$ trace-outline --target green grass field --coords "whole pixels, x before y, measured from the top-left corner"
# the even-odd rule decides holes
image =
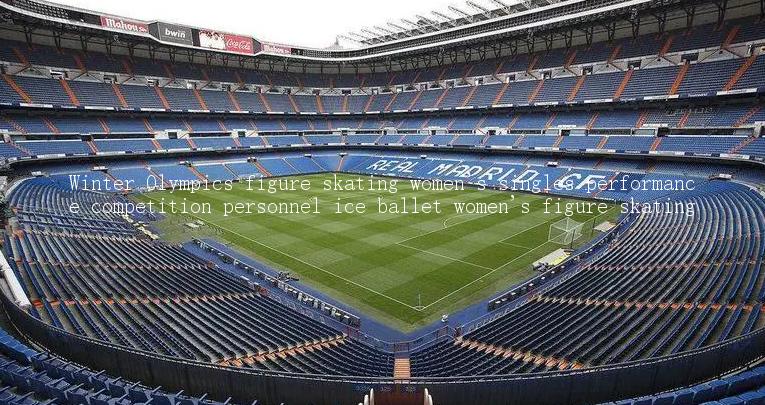
[[[236,183],[231,191],[172,192],[163,191],[135,196],[142,201],[176,200],[211,204],[212,214],[186,215],[169,215],[157,224],[165,240],[179,242],[196,237],[214,237],[251,256],[297,275],[304,282],[402,331],[410,331],[508,288],[532,275],[531,263],[563,246],[548,241],[550,224],[566,217],[562,214],[544,212],[544,196],[469,188],[459,191],[431,191],[413,190],[407,180],[398,180],[398,193],[363,191],[324,191],[321,184],[333,174],[298,176],[311,181],[312,190],[279,192],[274,194],[246,190],[246,183]],[[318,197],[321,213],[279,215],[263,214],[235,214],[223,217],[223,204],[229,202],[305,202],[309,197]],[[377,198],[382,197],[389,201],[415,196],[422,202],[441,201],[442,214],[403,214],[377,213]],[[583,235],[576,243],[582,243],[596,235],[591,226],[618,217],[618,207],[612,205],[606,214],[574,214],[573,219],[584,224]],[[481,214],[457,214],[453,202],[507,203],[509,213]],[[364,214],[335,213],[337,199],[344,203],[366,202],[368,211]],[[183,224],[195,220],[200,220],[209,225],[193,231]],[[340,179],[354,179],[360,176],[341,174]],[[520,208],[527,203],[530,211],[524,214]]]

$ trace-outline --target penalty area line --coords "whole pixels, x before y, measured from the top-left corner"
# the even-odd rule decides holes
[[[458,214],[445,219],[443,223],[444,226],[441,228],[435,229],[413,236],[397,242],[397,244],[402,244],[415,239],[448,229],[466,223],[489,216],[494,214],[489,213],[483,214],[479,214],[479,216],[462,221],[456,223],[448,226],[446,224],[449,219],[455,218],[467,215],[477,215],[475,214],[464,213],[466,214]],[[508,209],[514,208],[520,206],[522,203],[512,205],[508,206]]]
[[[533,252],[541,248],[547,244],[547,242],[538,246],[538,247],[528,251],[518,256],[506,263],[490,271],[470,282],[446,295],[431,303],[424,307],[423,309],[426,309],[431,306],[443,300],[476,283],[487,277],[497,271],[506,267],[507,266]]]
[[[534,248],[532,248],[525,246],[514,244],[508,242],[504,242],[500,241],[499,243],[505,245],[521,249],[528,250],[530,250]]]

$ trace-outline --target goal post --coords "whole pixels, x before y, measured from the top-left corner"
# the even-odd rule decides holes
[[[561,245],[568,245],[581,238],[582,234],[583,223],[578,222],[568,217],[551,224],[549,228],[548,241],[554,243]]]

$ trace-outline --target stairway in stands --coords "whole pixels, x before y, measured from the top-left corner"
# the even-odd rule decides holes
[[[679,120],[677,124],[678,129],[679,128],[684,128],[687,124],[691,114],[691,110],[690,109],[685,111]]]
[[[202,110],[209,110],[209,109],[202,95],[198,89],[194,88],[193,93],[199,105]]]
[[[648,118],[648,111],[642,111],[639,116],[635,126],[635,128],[641,128],[646,122]]]
[[[116,83],[112,83],[112,88],[122,108],[129,108],[129,105],[126,100],[120,88]]]
[[[315,100],[317,108],[317,110],[320,114],[324,114],[325,112],[323,103],[321,98],[318,94],[316,95],[315,96]]]
[[[737,70],[733,73],[731,77],[723,88],[723,91],[731,91],[740,79],[748,70],[754,63],[757,57],[757,56],[753,54],[747,58]]]
[[[111,133],[111,130],[108,124],[104,118],[100,118],[101,117],[97,118],[97,120],[98,122],[105,134],[107,134],[107,135]]]
[[[192,165],[188,166],[188,167],[193,174],[201,181],[206,184],[208,180],[206,176],[198,170],[195,166]]]
[[[348,107],[350,95],[346,95],[344,96],[343,97],[341,109],[341,112],[348,112]]]
[[[87,141],[86,143],[92,153],[96,154],[99,152],[97,147],[95,143],[92,141]]]
[[[544,77],[543,79],[539,80],[537,85],[531,93],[528,98],[528,103],[533,103],[541,91],[541,90],[544,85],[545,81]]]
[[[254,164],[263,177],[271,177],[271,173],[260,163],[256,161],[253,161]]]
[[[413,98],[408,107],[408,111],[409,109],[410,111],[414,109],[414,107],[421,96],[424,92],[422,91],[418,91]]]
[[[15,129],[17,131],[20,133],[25,134],[27,133],[27,130],[17,122],[17,121],[6,115],[2,115],[2,119]]]
[[[607,144],[609,137],[609,136],[605,135],[607,136],[603,136],[596,147],[596,149],[604,149],[606,144]]]
[[[161,103],[165,109],[169,110],[172,108],[171,107],[163,92],[161,88],[155,85],[154,89]]]
[[[230,101],[234,107],[236,112],[237,111],[242,111],[241,105],[236,97],[234,92],[228,90],[227,94]]]
[[[509,82],[505,82],[493,101],[493,105],[495,105],[499,104],[502,98],[509,87],[510,83]]]
[[[154,170],[152,168],[147,161],[141,161],[141,162],[148,172],[153,176],[158,179],[162,179],[163,186],[168,187],[170,186],[170,184],[167,179],[166,179],[157,172]]]
[[[76,95],[69,85],[67,81],[63,79],[59,79],[59,82],[65,92],[74,106],[80,106],[80,103]]]
[[[600,113],[596,111],[596,113],[595,111],[586,125],[586,129],[588,129],[589,130],[593,128],[599,117]]]
[[[376,94],[371,94],[367,100],[367,102],[364,107],[363,112],[368,112],[370,107],[372,104],[376,96]],[[392,97],[391,101],[388,105],[389,108],[390,104],[391,103],[395,100],[395,99],[398,93],[394,93],[393,97]],[[387,111],[387,106],[386,109]]]
[[[633,68],[626,71],[624,76],[613,96],[614,99],[619,99],[626,88],[634,72]]]
[[[581,75],[571,90],[567,98],[567,102],[572,102],[576,97],[578,93],[584,84],[584,83],[586,79],[586,75]]]
[[[480,120],[477,123],[474,128],[475,131],[479,131],[483,126],[484,122],[485,122],[487,118],[484,114],[484,116],[481,116]]]
[[[737,120],[734,126],[737,127],[743,126],[745,123],[761,109],[761,106],[757,105],[757,106],[752,107],[744,116]]]
[[[733,154],[737,154],[743,149],[756,140],[758,138],[752,137],[748,137],[745,139],[737,145],[730,150],[729,153]]]
[[[444,99],[446,98],[448,93],[449,93],[450,88],[447,88],[443,90],[441,94],[437,99],[435,103],[432,107],[433,108],[439,108]]]
[[[680,68],[676,77],[669,91],[668,95],[676,95],[690,67],[690,63],[686,61]]]
[[[411,374],[410,359],[408,354],[397,354],[394,360],[394,367],[393,376],[395,380],[406,380],[411,378]]]
[[[56,134],[60,134],[61,132],[49,118],[44,116],[45,117],[41,117],[41,119],[46,126],[51,132],[52,133]]]
[[[461,107],[465,107],[469,105],[470,101],[473,99],[474,95],[478,88],[478,86],[477,85],[473,85],[460,105]],[[472,64],[471,67],[472,69]]]
[[[651,148],[650,146],[650,151],[654,151],[658,150],[658,149],[661,144],[663,138],[660,137],[656,137],[652,143]]]
[[[294,111],[294,112],[299,113],[301,112],[301,110],[297,102],[294,98],[292,94],[288,94],[287,96],[290,104]]]
[[[264,112],[272,112],[271,106],[269,102],[263,93],[261,92],[262,93],[257,93],[261,102],[264,107],[266,111]]]
[[[3,78],[6,82],[19,96],[25,103],[32,103],[33,101],[29,95],[20,87],[10,75],[2,74]]]
[[[9,143],[9,144],[18,149],[24,153],[31,156],[35,154],[31,152],[31,151],[19,144],[11,140]]]

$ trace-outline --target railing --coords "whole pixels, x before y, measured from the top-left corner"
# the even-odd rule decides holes
[[[79,161],[87,162],[94,161],[134,159],[145,157],[173,157],[177,156],[234,155],[272,153],[294,150],[336,150],[340,149],[357,150],[385,150],[424,151],[428,152],[439,151],[521,155],[586,156],[599,157],[603,156],[616,157],[644,157],[647,152],[639,152],[604,150],[548,150],[510,147],[504,148],[496,148],[481,146],[450,146],[446,147],[436,146],[380,144],[346,144],[342,145],[310,145],[267,147],[246,147],[223,150],[177,150],[146,152],[139,152],[124,154],[100,154],[61,156],[26,156],[19,158],[13,158],[6,160],[11,169],[29,166],[35,169],[39,168],[40,163],[47,163]],[[742,163],[765,168],[765,156],[743,156],[739,155],[719,156],[702,155],[686,152],[682,155],[671,153],[651,155],[651,159],[671,161],[681,160],[688,161],[734,164]]]
[[[715,378],[762,358],[765,353],[765,328],[708,347],[673,355],[628,363],[583,369],[527,374],[436,378],[413,378],[404,382],[396,382],[389,378],[373,378],[285,373],[273,371],[237,368],[181,359],[124,347],[74,334],[45,323],[18,307],[3,293],[0,297],[12,323],[32,341],[53,352],[68,359],[111,374],[168,390],[181,390],[190,395],[208,394],[212,398],[222,400],[230,396],[234,402],[248,403],[256,398],[265,404],[288,403],[307,403],[322,404],[355,403],[360,394],[374,387],[376,391],[413,390],[428,389],[441,405],[487,403],[556,405],[565,404],[597,403],[660,392]]]

